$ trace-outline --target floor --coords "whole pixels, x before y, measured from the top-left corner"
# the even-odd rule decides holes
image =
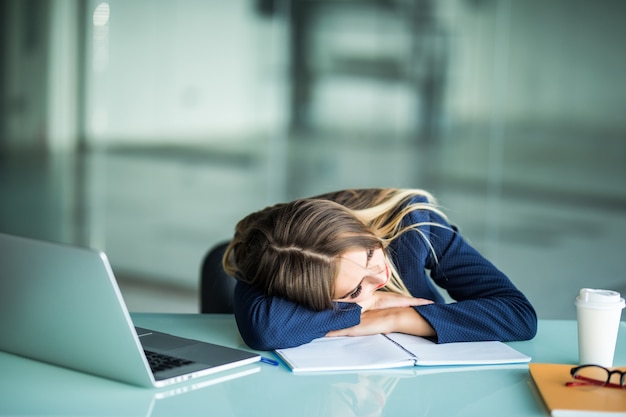
[[[552,140],[550,147],[535,136],[509,142],[496,161],[476,150],[490,147],[477,136],[463,141],[447,140],[436,150],[388,141],[340,139],[256,142],[248,147],[215,149],[175,147],[109,149],[81,155],[32,156],[16,155],[0,158],[0,231],[74,243],[107,251],[130,311],[177,312],[197,312],[200,260],[211,246],[230,237],[235,223],[247,213],[277,201],[348,187],[390,186],[427,188],[436,194],[443,208],[471,242],[511,278],[530,298],[541,318],[566,319],[575,318],[574,298],[581,287],[610,288],[626,294],[626,188],[626,153],[622,139],[607,143],[614,148],[603,160],[595,151],[595,142],[569,138],[569,146]]]

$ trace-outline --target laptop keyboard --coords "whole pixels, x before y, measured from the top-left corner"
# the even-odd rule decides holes
[[[179,367],[193,363],[193,361],[182,359],[167,355],[145,350],[145,354],[150,366],[153,373]]]

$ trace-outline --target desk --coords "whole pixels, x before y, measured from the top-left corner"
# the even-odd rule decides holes
[[[0,415],[127,416],[265,416],[324,416],[475,416],[548,416],[547,412],[538,398],[526,366],[439,373],[422,373],[409,369],[329,375],[293,375],[283,363],[278,367],[259,363],[246,366],[257,372],[221,383],[200,387],[188,384],[176,389],[146,389],[88,375],[0,352]],[[136,325],[229,346],[246,349],[238,333],[232,315],[132,314]],[[538,335],[531,341],[510,343],[514,348],[533,357],[533,362],[577,363],[577,334],[575,321],[540,321]],[[615,366],[626,366],[626,323],[622,321],[615,359]]]

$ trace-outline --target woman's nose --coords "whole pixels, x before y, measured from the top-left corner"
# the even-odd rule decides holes
[[[385,285],[388,279],[388,276],[386,264],[385,263],[374,265],[369,267],[368,270],[370,273],[369,277],[370,282],[378,288],[380,288]]]
[[[380,263],[382,264],[370,265],[372,266],[368,267],[368,271],[373,275],[377,276],[378,275],[384,274],[384,273],[386,269],[384,263]]]

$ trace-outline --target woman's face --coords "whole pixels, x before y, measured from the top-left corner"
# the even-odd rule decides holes
[[[390,271],[386,264],[384,254],[382,248],[370,250],[362,249],[351,250],[344,253],[339,260],[339,270],[334,289],[333,301],[352,302],[356,303],[365,299],[372,295],[375,291],[385,286],[389,279],[390,275]]]

